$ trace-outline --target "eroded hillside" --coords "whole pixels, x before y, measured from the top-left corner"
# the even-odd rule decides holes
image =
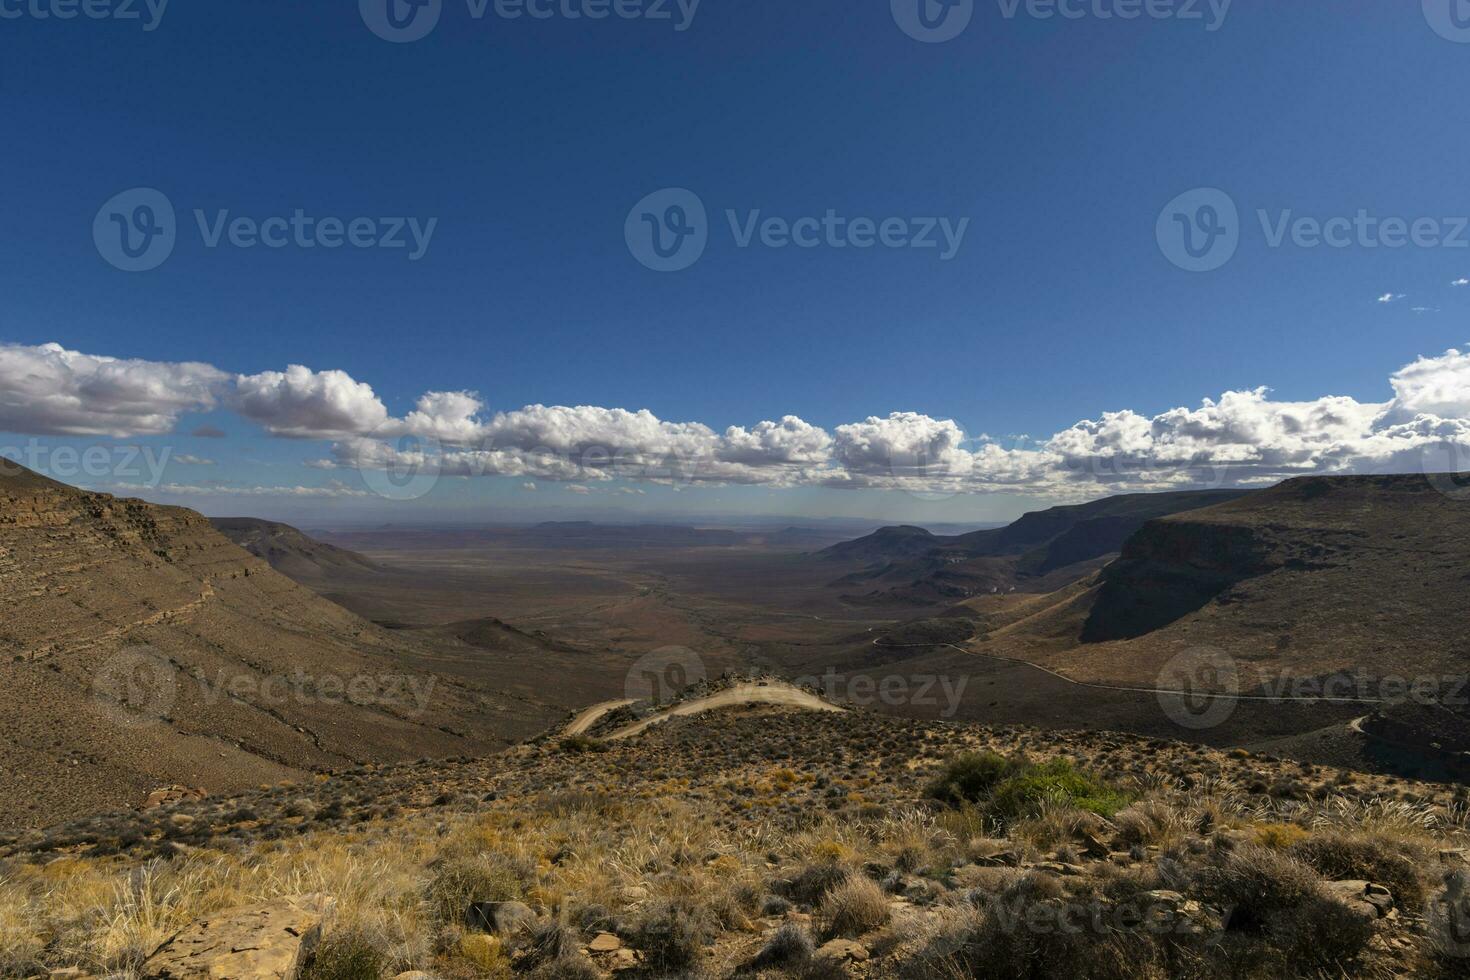
[[[192,511],[80,491],[12,467],[0,476],[0,592],[6,613],[0,623],[0,764],[9,784],[0,801],[0,825],[32,824],[108,805],[136,804],[162,785],[181,784],[219,793],[351,762],[490,751],[543,726],[559,710],[508,696],[466,678],[447,679],[434,671],[435,647],[382,630],[299,586],[233,544]]]

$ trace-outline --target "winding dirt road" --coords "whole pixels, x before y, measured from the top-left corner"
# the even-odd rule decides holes
[[[589,707],[577,714],[564,730],[564,736],[573,736],[585,733],[589,729],[602,717],[613,710],[636,703],[633,699],[621,699],[603,702]]]
[[[740,684],[706,697],[687,702],[618,730],[608,736],[608,740],[619,740],[634,736],[673,717],[691,716],[722,708],[751,704],[768,704],[804,708],[809,710],[839,713],[845,710],[794,686],[773,682],[765,684]],[[603,707],[599,705],[588,711]]]

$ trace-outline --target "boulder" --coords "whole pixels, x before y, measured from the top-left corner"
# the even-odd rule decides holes
[[[594,953],[610,953],[622,948],[622,942],[616,935],[604,932],[596,936],[589,945],[589,950]]]
[[[868,960],[870,955],[867,947],[855,941],[846,939],[834,939],[818,948],[817,953],[818,957],[828,958],[840,961],[849,960],[860,962]]]
[[[320,940],[335,911],[335,901],[326,895],[314,894],[292,899],[260,904],[201,919],[162,945],[145,963],[140,974],[148,980],[294,980]]]
[[[1392,892],[1384,886],[1361,880],[1340,880],[1325,883],[1325,888],[1332,897],[1370,918],[1379,918],[1388,914],[1393,908]]]
[[[536,917],[533,911],[523,903],[512,901],[505,902],[479,902],[471,904],[466,916],[466,923],[470,929],[496,934],[509,934],[534,922]]]

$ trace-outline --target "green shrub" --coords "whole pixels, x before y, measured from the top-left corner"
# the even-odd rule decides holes
[[[384,973],[386,958],[380,948],[358,932],[345,932],[324,939],[301,974],[301,980],[380,980]]]
[[[1021,770],[1007,777],[994,787],[987,806],[990,816],[1003,824],[1039,814],[1044,803],[1064,804],[1109,818],[1133,801],[1129,795],[1105,784],[1094,776],[1076,769],[1068,759],[1056,759],[1044,764]]]
[[[959,754],[948,761],[941,772],[927,788],[927,796],[954,805],[977,802],[986,796],[994,786],[1023,766],[992,751]]]

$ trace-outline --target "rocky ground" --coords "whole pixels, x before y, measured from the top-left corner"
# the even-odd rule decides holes
[[[675,719],[626,741],[549,737],[493,758],[359,767],[225,799],[175,799],[0,839],[0,973],[27,976],[64,968],[150,974],[149,955],[199,919],[253,904],[329,894],[339,909],[319,950],[301,960],[314,977],[388,975],[419,969],[441,976],[1007,976],[1152,977],[1461,975],[1470,963],[1456,938],[1464,860],[1464,791],[1132,736],[906,722],[861,712],[811,713],[765,706]]]

